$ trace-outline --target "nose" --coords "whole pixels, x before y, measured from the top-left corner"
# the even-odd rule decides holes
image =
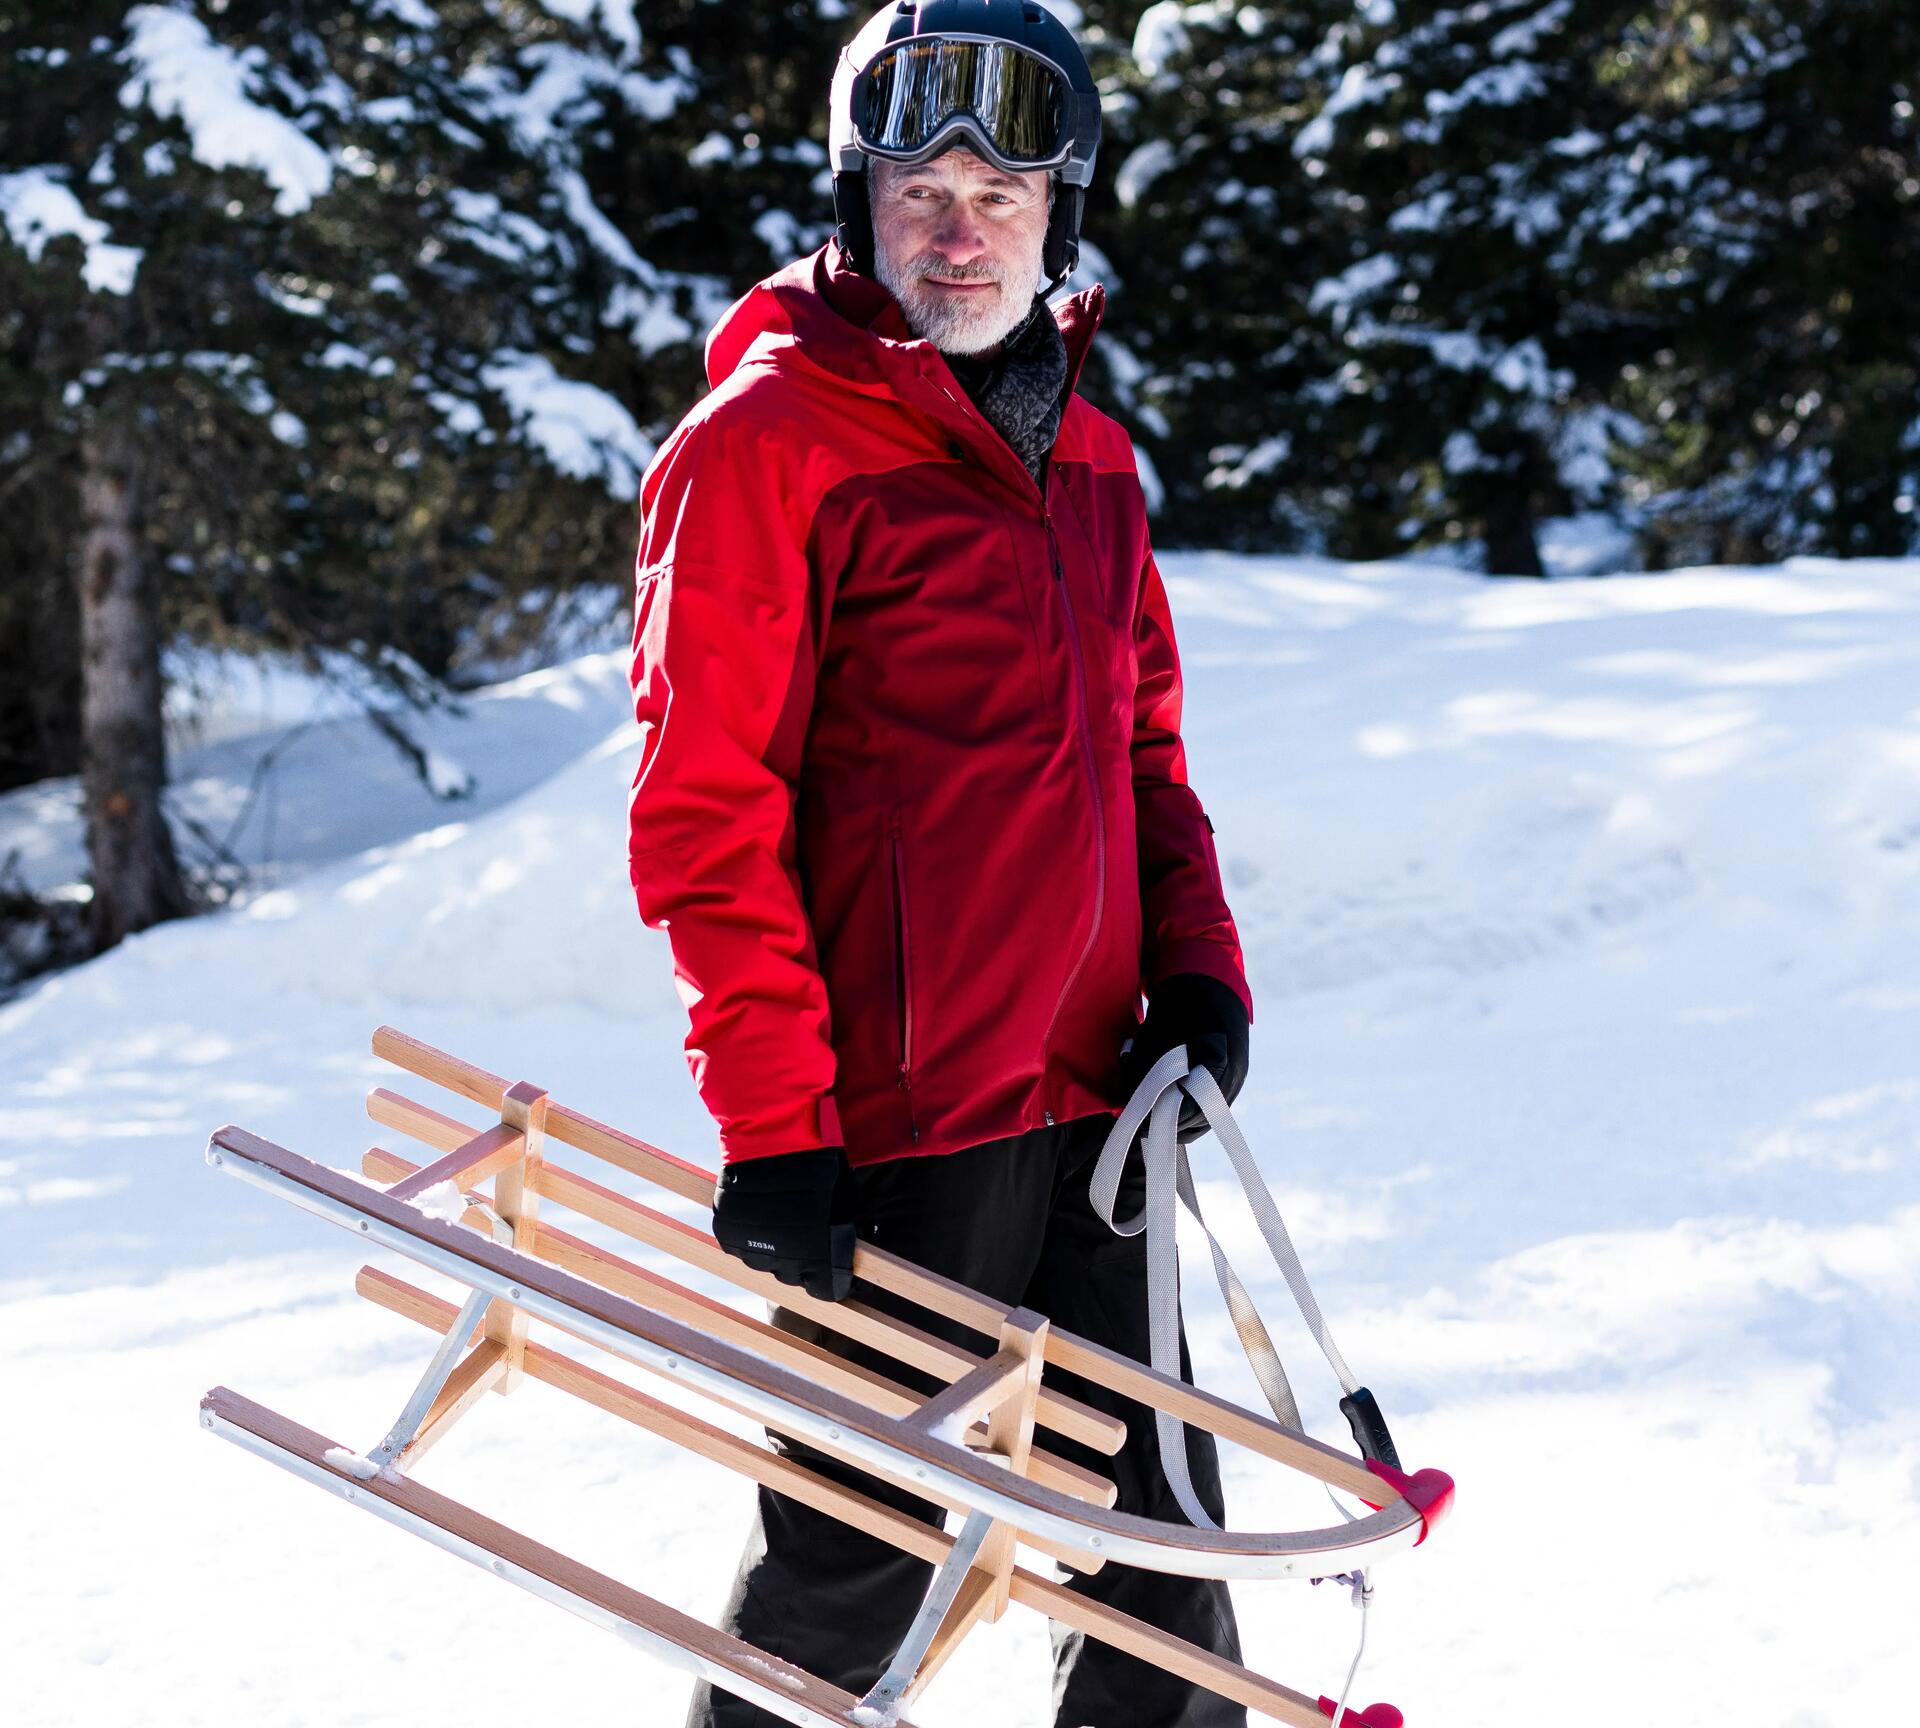
[[[987,250],[985,227],[966,199],[955,199],[943,212],[933,232],[932,245],[947,261],[956,266],[964,266],[983,256]]]

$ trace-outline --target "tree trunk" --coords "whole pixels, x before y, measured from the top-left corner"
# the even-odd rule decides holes
[[[159,798],[165,781],[157,592],[142,545],[142,464],[134,435],[124,423],[100,423],[83,439],[78,583],[82,668],[81,730],[84,819],[92,881],[91,932],[97,949],[106,949],[131,934],[192,910]]]
[[[1516,475],[1512,481],[1512,490],[1490,503],[1485,520],[1486,569],[1489,574],[1512,576],[1543,577],[1545,572],[1537,544],[1532,515],[1522,479]]]

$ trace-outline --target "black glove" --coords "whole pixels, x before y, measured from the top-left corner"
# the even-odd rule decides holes
[[[1122,1071],[1129,1097],[1159,1059],[1178,1044],[1186,1046],[1189,1066],[1202,1066],[1210,1072],[1230,1105],[1246,1080],[1249,1061],[1249,1018],[1237,992],[1209,974],[1185,973],[1168,977],[1152,990],[1147,1015],[1122,1058]],[[1185,1145],[1209,1130],[1200,1105],[1183,1092],[1176,1138]]]
[[[724,1167],[715,1186],[713,1233],[722,1248],[755,1270],[772,1272],[781,1282],[799,1286],[818,1299],[838,1302],[849,1295],[856,1238],[854,1178],[843,1147],[831,1146],[751,1158]]]

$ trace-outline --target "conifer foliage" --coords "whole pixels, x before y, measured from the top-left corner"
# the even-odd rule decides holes
[[[519,618],[524,602],[617,573],[651,439],[634,419],[633,354],[696,340],[725,285],[648,266],[592,199],[580,130],[614,105],[670,113],[677,87],[640,71],[630,10],[346,0],[305,6],[82,3],[54,10],[10,2],[0,19],[0,405],[0,494],[24,501],[17,571],[7,583],[3,739],[10,779],[73,765],[42,750],[61,733],[81,738],[90,825],[122,809],[153,839],[160,784],[156,658],[172,633],[352,657],[409,697],[432,691],[493,618]],[[103,942],[184,903],[159,844],[133,846],[157,881],[119,893],[95,856],[95,925]],[[60,723],[52,705],[79,698],[80,669],[156,692],[100,735]],[[109,643],[88,600],[119,596]]]
[[[1168,486],[1167,528],[1179,541],[1323,549],[1355,557],[1460,540],[1493,572],[1539,573],[1539,524],[1574,511],[1606,511],[1633,532],[1641,562],[1770,559],[1801,551],[1900,553],[1913,546],[1920,436],[1920,332],[1899,310],[1920,240],[1913,87],[1920,78],[1920,11],[1859,0],[1477,0],[1460,6],[1403,0],[1267,8],[1161,0],[1134,20],[1133,51],[1110,80],[1109,115],[1127,142],[1110,233],[1094,228],[1125,284],[1118,328],[1145,333],[1129,369],[1147,414],[1142,438]]]

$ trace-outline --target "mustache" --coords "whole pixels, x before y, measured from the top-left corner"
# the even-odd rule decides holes
[[[932,260],[915,261],[914,274],[930,280],[959,282],[982,281],[1003,282],[1003,273],[996,265],[984,264],[956,269],[944,267]]]

